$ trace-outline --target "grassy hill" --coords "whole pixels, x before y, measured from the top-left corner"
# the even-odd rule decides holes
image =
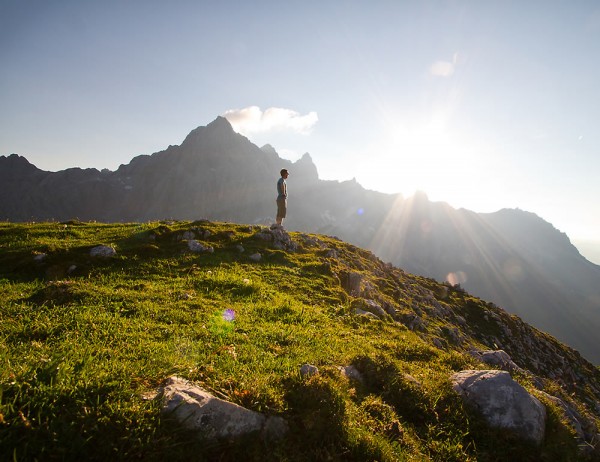
[[[202,221],[118,224],[78,223],[0,224],[0,460],[411,460],[460,461],[595,460],[599,452],[581,450],[582,443],[560,407],[548,395],[558,397],[595,429],[600,421],[600,372],[573,350],[496,307],[459,289],[407,273],[383,262],[369,252],[327,236],[285,233],[283,242],[257,226]],[[468,351],[504,349],[522,369],[512,376],[548,407],[546,439],[539,448],[506,431],[489,428],[474,410],[467,407],[452,389],[450,375],[463,369],[490,369]],[[161,400],[148,398],[166,378],[175,375],[191,380],[217,396],[261,413],[284,417],[291,430],[283,440],[267,443],[257,438],[207,444],[161,415]],[[359,384],[339,374],[338,366],[354,365],[365,377]],[[357,308],[368,311],[370,301],[385,309],[378,317],[357,314]],[[91,256],[90,251],[100,244],[116,249],[113,256]],[[317,365],[319,374],[303,378],[298,371],[303,364]]]

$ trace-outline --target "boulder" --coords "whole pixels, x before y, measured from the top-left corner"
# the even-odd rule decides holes
[[[453,374],[451,378],[454,390],[461,395],[464,401],[479,411],[490,426],[512,430],[524,439],[529,439],[540,445],[544,437],[546,418],[546,408],[539,400],[531,395],[519,384],[513,380],[508,372],[495,370],[466,370]]]
[[[202,388],[184,379],[177,377],[170,377],[166,382],[162,391],[163,406],[162,410],[163,414],[174,419],[186,429],[198,431],[198,437],[209,440],[226,440],[231,441],[252,434],[259,434],[266,439],[278,439],[284,436],[288,431],[288,424],[283,418],[272,416],[266,416],[233,403],[217,398]]]

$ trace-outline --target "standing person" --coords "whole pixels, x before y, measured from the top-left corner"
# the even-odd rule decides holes
[[[287,184],[285,180],[289,177],[289,173],[287,169],[282,169],[280,172],[281,178],[277,182],[277,189],[278,195],[276,200],[277,208],[276,225],[281,227],[286,216],[287,208]]]

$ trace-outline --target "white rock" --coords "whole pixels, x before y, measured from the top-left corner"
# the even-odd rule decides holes
[[[231,440],[255,433],[260,433],[264,438],[271,439],[280,438],[286,434],[288,430],[287,422],[280,417],[268,416],[250,410],[231,402],[219,399],[200,387],[179,377],[171,377],[167,381],[163,390],[163,413],[173,418],[188,430],[198,430],[198,437],[214,440]]]
[[[451,378],[454,390],[461,395],[464,401],[478,409],[491,427],[510,429],[523,438],[532,440],[539,445],[544,438],[546,419],[546,408],[539,400],[530,394],[519,384],[513,380],[508,372],[495,370],[466,370],[453,374]]]

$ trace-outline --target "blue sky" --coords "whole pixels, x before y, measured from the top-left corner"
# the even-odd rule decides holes
[[[294,160],[309,151],[322,179],[356,179],[366,188],[408,196],[420,189],[432,199],[479,212],[492,212],[508,206],[534,212],[568,235],[586,257],[600,264],[600,132],[597,128],[600,118],[600,3],[593,1],[285,1],[226,2],[190,1],[0,1],[0,155],[19,153],[41,169],[54,171],[76,166],[115,169],[138,154],[150,154],[182,141],[191,130],[226,114],[236,129],[260,146],[270,142],[284,158]]]

